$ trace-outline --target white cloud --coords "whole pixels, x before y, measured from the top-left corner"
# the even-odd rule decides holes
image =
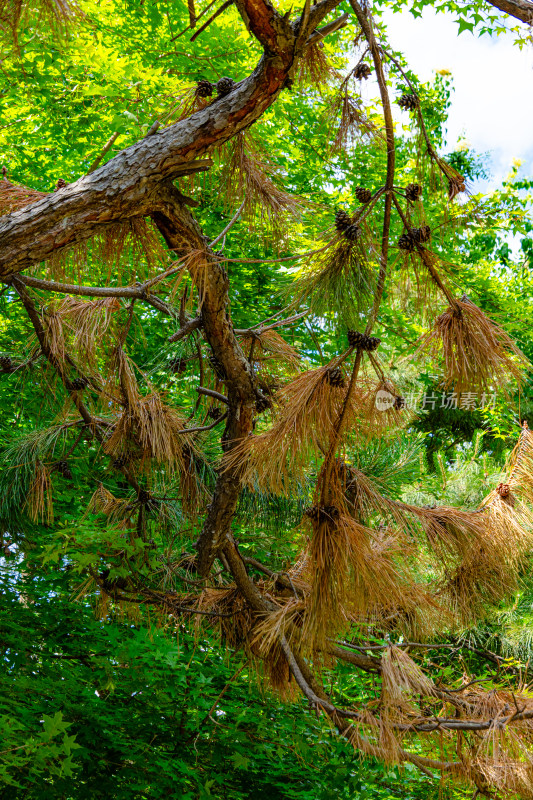
[[[520,49],[512,42],[512,34],[495,37],[483,36],[479,38],[466,31],[458,36],[458,26],[450,15],[438,14],[428,9],[421,18],[414,19],[408,11],[401,14],[386,12],[382,18],[387,24],[391,45],[403,53],[414,72],[423,81],[430,80],[437,69],[449,69],[454,79],[448,125],[448,148],[452,149],[462,135],[477,152],[490,152],[492,180],[489,185],[496,185],[508,172],[513,158],[524,160],[523,174],[533,176],[533,53],[531,48]]]

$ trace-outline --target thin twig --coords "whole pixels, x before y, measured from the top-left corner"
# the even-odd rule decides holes
[[[189,41],[192,42],[224,11],[233,4],[233,0],[226,0],[203,25],[192,36]]]
[[[244,199],[241,204],[237,211],[228,224],[218,236],[209,243],[209,247],[212,247],[220,241],[229,231],[237,221],[245,205],[246,199]]]
[[[100,153],[93,162],[88,171],[87,174],[88,175],[95,171],[99,165],[101,161],[106,154],[111,148],[114,143],[121,134],[118,132],[114,132],[104,146]]]

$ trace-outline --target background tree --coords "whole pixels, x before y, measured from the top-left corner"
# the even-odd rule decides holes
[[[7,348],[0,365],[9,379],[6,396],[21,398],[5,445],[0,511],[10,538],[27,547],[38,522],[53,526],[53,488],[63,488],[58,540],[46,542],[43,560],[85,575],[77,596],[98,591],[102,616],[112,607],[156,609],[163,619],[217,628],[226,646],[260,663],[276,689],[289,696],[296,688],[348,743],[366,755],[475,783],[478,791],[530,792],[531,699],[500,681],[484,691],[479,661],[458,661],[460,672],[443,672],[432,656],[438,638],[481,620],[513,591],[530,552],[531,435],[524,425],[506,473],[477,508],[405,500],[402,488],[425,478],[415,433],[397,434],[412,421],[403,393],[415,384],[420,363],[439,371],[438,385],[453,394],[478,398],[486,421],[495,440],[504,412],[490,410],[488,398],[498,388],[511,395],[524,383],[525,355],[481,307],[506,309],[512,296],[480,281],[475,235],[493,236],[504,220],[525,233],[526,201],[510,191],[502,205],[455,199],[466,191],[467,156],[441,156],[447,87],[419,85],[364,6],[324,0],[299,14],[253,0],[217,9],[127,5],[124,17],[107,8],[3,5],[6,125],[19,130],[6,149],[10,170],[0,187],[0,271],[10,308]],[[45,731],[61,777],[73,750],[63,717],[54,716]],[[391,95],[417,131],[403,141],[395,138]],[[377,81],[382,109],[363,105],[357,89],[372,74]],[[344,688],[344,665],[371,677]],[[531,3],[513,4],[512,14],[527,23]],[[60,46],[50,21],[72,28]],[[441,642],[443,649],[471,652],[471,644]],[[88,147],[98,132],[105,132],[99,154]],[[406,344],[416,359],[405,365]],[[62,174],[54,174],[60,149]]]

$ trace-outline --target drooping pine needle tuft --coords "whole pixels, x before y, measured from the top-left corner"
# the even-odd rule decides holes
[[[495,385],[499,385],[512,379],[520,383],[523,379],[523,371],[530,366],[529,362],[505,331],[485,315],[485,313],[464,296],[461,300],[456,301],[455,307],[449,307],[436,319],[434,329],[423,337],[418,352],[427,351],[434,358],[444,358],[445,387],[453,387],[456,392],[480,390],[485,391]]]
[[[340,232],[334,233],[327,244],[319,250],[305,269],[297,278],[291,289],[301,303],[306,302],[316,314],[321,314],[327,311],[335,311],[348,326],[360,323],[360,313],[368,308],[376,281],[376,271],[369,259],[369,253],[373,248],[368,229],[354,224],[357,215],[349,218],[351,224]],[[349,238],[345,235],[357,226],[359,235],[354,238]]]
[[[53,521],[53,513],[52,490],[50,471],[46,466],[40,465],[37,469],[34,479],[30,487],[26,501],[26,508],[28,515],[33,522],[44,522],[50,525]]]
[[[75,0],[39,0],[30,4],[25,0],[0,0],[0,39],[10,38],[9,43],[18,47],[18,30],[22,21],[30,21],[41,25],[43,21],[59,30],[69,28],[77,18],[83,16],[82,12]]]
[[[232,207],[239,204],[244,200],[244,214],[252,224],[260,223],[269,225],[273,230],[277,230],[282,220],[287,214],[298,215],[303,201],[298,196],[288,193],[277,185],[272,178],[275,171],[273,166],[269,164],[267,156],[261,152],[258,146],[249,135],[241,132],[235,136],[227,146],[229,150],[229,156],[224,166],[222,177],[222,189],[226,202]]]
[[[232,449],[224,458],[225,467],[241,466],[243,470],[243,481],[251,488],[262,488],[281,493],[290,491],[291,480],[305,470],[309,458],[317,457],[326,446],[341,408],[346,388],[329,383],[329,365],[302,374],[278,391],[277,396],[279,407],[270,430],[255,436],[251,436]]]
[[[298,75],[298,79],[301,83],[310,84],[320,89],[324,87],[336,74],[335,68],[331,65],[324,51],[324,46],[323,42],[317,42],[306,47],[301,60]]]

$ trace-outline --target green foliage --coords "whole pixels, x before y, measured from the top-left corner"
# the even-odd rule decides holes
[[[371,760],[360,760],[347,745],[335,737],[326,720],[311,718],[303,702],[284,705],[258,684],[244,661],[226,659],[216,642],[201,632],[197,638],[184,627],[159,627],[156,620],[97,619],[87,600],[75,603],[69,598],[73,588],[69,573],[56,567],[36,577],[37,553],[25,560],[15,555],[0,561],[0,578],[3,601],[0,610],[0,636],[3,666],[0,676],[0,714],[2,734],[0,777],[2,799],[139,800],[177,796],[194,800],[250,800],[256,798],[287,800],[346,800],[354,797],[384,800],[398,797],[414,800],[437,796],[428,779],[409,769],[389,768]]]

